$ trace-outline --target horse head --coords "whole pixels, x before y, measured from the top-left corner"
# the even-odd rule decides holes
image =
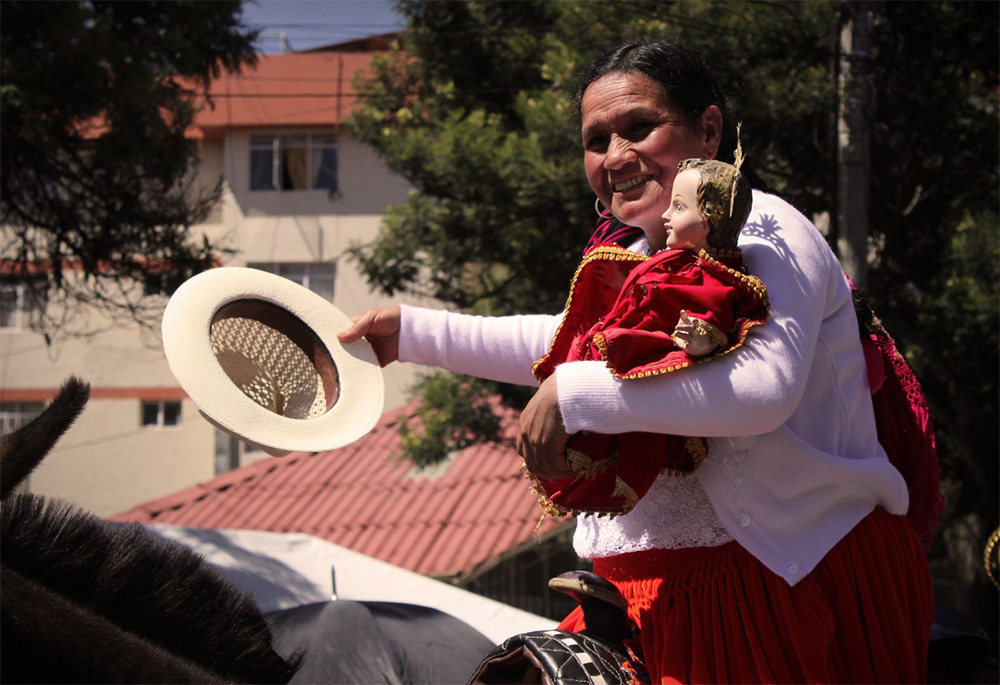
[[[137,524],[113,524],[65,503],[13,490],[37,466],[84,409],[90,393],[88,384],[72,377],[40,416],[0,440],[0,538],[0,632],[4,682],[232,682],[287,683],[293,676],[301,658],[284,659],[273,649],[270,628],[253,599],[232,585],[191,549],[157,538]]]

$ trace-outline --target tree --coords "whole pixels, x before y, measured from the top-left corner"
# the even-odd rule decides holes
[[[369,252],[357,252],[369,277],[387,293],[413,289],[469,310],[485,313],[507,313],[536,298],[534,306],[553,311],[560,306],[573,261],[588,230],[586,184],[575,158],[575,135],[564,125],[571,112],[561,93],[554,92],[541,72],[554,7],[548,3],[407,3],[403,4],[413,23],[407,34],[407,54],[420,56],[397,69],[394,63],[384,63],[354,123],[357,134],[383,151],[393,169],[403,174],[420,192],[405,205],[391,210],[384,233]],[[428,273],[429,282],[417,277]]]
[[[198,147],[184,134],[194,118],[196,95],[224,71],[235,72],[256,60],[252,44],[258,33],[240,26],[240,2],[125,2],[103,1],[49,3],[14,0],[3,3],[0,35],[3,45],[0,96],[0,201],[4,225],[2,255],[5,279],[42,275],[42,279],[25,279],[36,287],[36,296],[59,301],[37,325],[49,335],[94,333],[94,322],[82,316],[87,307],[99,307],[115,322],[124,318],[150,324],[158,312],[142,297],[144,281],[169,277],[176,282],[208,266],[220,255],[217,246],[191,238],[189,227],[204,219],[219,197],[221,187],[204,189],[196,183],[192,169]]]
[[[579,164],[571,104],[546,70],[559,3],[405,2],[399,6],[410,19],[405,52],[375,63],[375,74],[352,125],[356,134],[382,151],[392,168],[406,177],[418,190],[405,205],[390,210],[378,241],[353,251],[372,284],[386,293],[410,292],[430,296],[471,312],[502,315],[526,308],[557,312],[564,302],[566,285],[592,226],[592,203]],[[423,432],[403,434],[407,456],[419,463],[443,457],[470,439],[494,439],[487,397],[498,392],[514,405],[525,402],[525,390],[495,383],[429,380],[424,387]],[[469,409],[456,412],[449,394],[436,390],[442,382],[459,389]],[[461,425],[453,425],[459,415],[467,418]]]
[[[486,314],[560,310],[581,248],[594,225],[593,198],[581,171],[578,116],[570,91],[580,72],[599,50],[633,37],[672,38],[702,53],[722,78],[743,126],[743,143],[757,171],[781,194],[827,229],[831,245],[836,246],[838,65],[839,29],[851,5],[841,2],[428,2],[402,0],[398,7],[409,18],[405,50],[385,60],[367,84],[367,97],[354,122],[357,135],[381,151],[391,166],[412,182],[418,192],[390,213],[377,240],[354,251],[371,283],[388,294],[410,292],[433,296],[459,309]],[[939,453],[953,508],[939,538],[973,540],[963,561],[967,570],[996,522],[999,308],[998,259],[998,32],[1000,8],[996,3],[940,2],[869,2],[873,17],[869,71],[871,156],[868,296],[921,380],[936,420]],[[993,591],[979,579],[962,585]],[[443,406],[448,417],[459,416],[452,406]]]
[[[353,251],[372,284],[387,294],[407,292],[433,297],[470,312],[489,314],[560,310],[565,303],[567,285],[595,223],[594,200],[580,164],[579,117],[571,89],[595,52],[632,37],[648,36],[681,39],[705,53],[711,61],[733,66],[720,72],[747,122],[745,143],[756,166],[769,172],[769,181],[807,212],[830,206],[833,189],[822,183],[834,170],[830,149],[836,92],[827,77],[834,50],[836,4],[808,2],[798,9],[740,4],[736,11],[717,3],[617,2],[425,2],[406,0],[398,6],[409,19],[405,50],[379,64],[353,123],[356,134],[382,152],[392,168],[405,176],[420,192],[390,211],[378,240]],[[524,402],[529,391],[478,382],[481,395],[500,391],[510,403]],[[797,142],[782,134],[789,123],[803,135]],[[432,405],[438,417],[451,416],[446,408]],[[775,113],[779,102],[795,103]],[[436,428],[428,437],[448,433]]]

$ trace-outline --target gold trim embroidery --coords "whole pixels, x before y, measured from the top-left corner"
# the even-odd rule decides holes
[[[670,366],[644,371],[621,374],[609,364],[606,341],[596,341],[599,334],[595,336],[595,342],[598,342],[598,349],[609,370],[615,377],[623,379],[635,379],[648,378],[683,369],[695,364],[701,364],[732,352],[741,347],[750,329],[766,322],[770,307],[766,286],[756,277],[729,267],[719,261],[714,257],[735,257],[743,255],[741,250],[705,249],[699,251],[698,258],[710,268],[720,270],[729,274],[754,293],[761,301],[767,312],[761,321],[745,321],[737,332],[736,341],[730,346],[716,352],[697,359]]]
[[[594,335],[593,341],[597,347],[602,359],[613,376],[622,379],[637,379],[653,377],[690,367],[691,365],[703,363],[734,351],[741,347],[749,330],[754,327],[763,324],[767,317],[759,321],[747,321],[740,327],[735,344],[721,350],[693,361],[687,361],[674,365],[645,371],[622,374],[609,363],[607,342],[601,331]],[[731,268],[720,262],[720,258],[742,257],[741,249],[731,250],[710,248],[700,250],[697,258],[711,268],[719,270],[729,274],[756,295],[769,313],[770,306],[766,287],[760,279],[747,273]],[[577,269],[573,277],[565,310],[566,314],[570,312],[576,285],[582,270],[590,263],[599,259],[618,261],[629,261],[638,263],[649,260],[650,257],[616,246],[600,246],[587,254]],[[538,377],[538,368],[551,357],[555,346],[566,321],[565,315],[558,326],[546,353],[532,365],[532,373],[540,383],[542,379]]]
[[[704,461],[707,455],[707,447],[705,441],[702,437],[690,436],[685,439],[685,448],[692,458],[693,466],[691,473],[697,470]]]
[[[585,256],[575,272],[571,282],[567,302],[564,308],[565,313],[557,328],[547,351],[544,355],[533,364],[531,368],[533,376],[540,382],[544,380],[538,377],[537,368],[550,357],[566,321],[567,316],[570,312],[577,282],[584,268],[593,261],[602,260],[618,261],[638,263],[649,260],[648,256],[616,246],[601,246],[594,249]]]
[[[766,286],[757,277],[729,267],[719,261],[718,257],[731,257],[742,256],[742,251],[738,249],[733,251],[719,249],[707,250],[699,250],[698,259],[712,266],[730,274],[754,292],[762,301],[765,307],[769,310],[769,303]]]
[[[616,481],[612,496],[620,496],[625,498],[626,502],[622,506],[622,514],[630,512],[637,503],[639,498],[634,490],[620,478],[616,476]]]
[[[605,458],[595,460],[583,453],[567,447],[566,454],[567,463],[577,475],[576,477],[589,478],[597,475],[611,467],[617,462],[617,452],[613,452],[612,454]]]

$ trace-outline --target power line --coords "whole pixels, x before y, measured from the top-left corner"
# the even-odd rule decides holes
[[[309,30],[318,29],[322,30],[331,29],[335,30],[346,29],[381,28],[388,27],[394,29],[402,28],[401,24],[381,23],[349,23],[332,22],[328,23],[269,23],[263,28],[288,30],[301,29]]]

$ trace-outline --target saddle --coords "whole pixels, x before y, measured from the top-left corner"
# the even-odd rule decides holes
[[[469,681],[469,685],[487,685],[505,683],[535,683],[547,685],[644,685],[650,683],[642,658],[638,640],[638,630],[626,615],[627,602],[612,583],[594,573],[583,571],[570,571],[550,580],[549,587],[573,596],[583,608],[586,630],[577,633],[559,629],[530,632],[510,637],[487,655]]]

